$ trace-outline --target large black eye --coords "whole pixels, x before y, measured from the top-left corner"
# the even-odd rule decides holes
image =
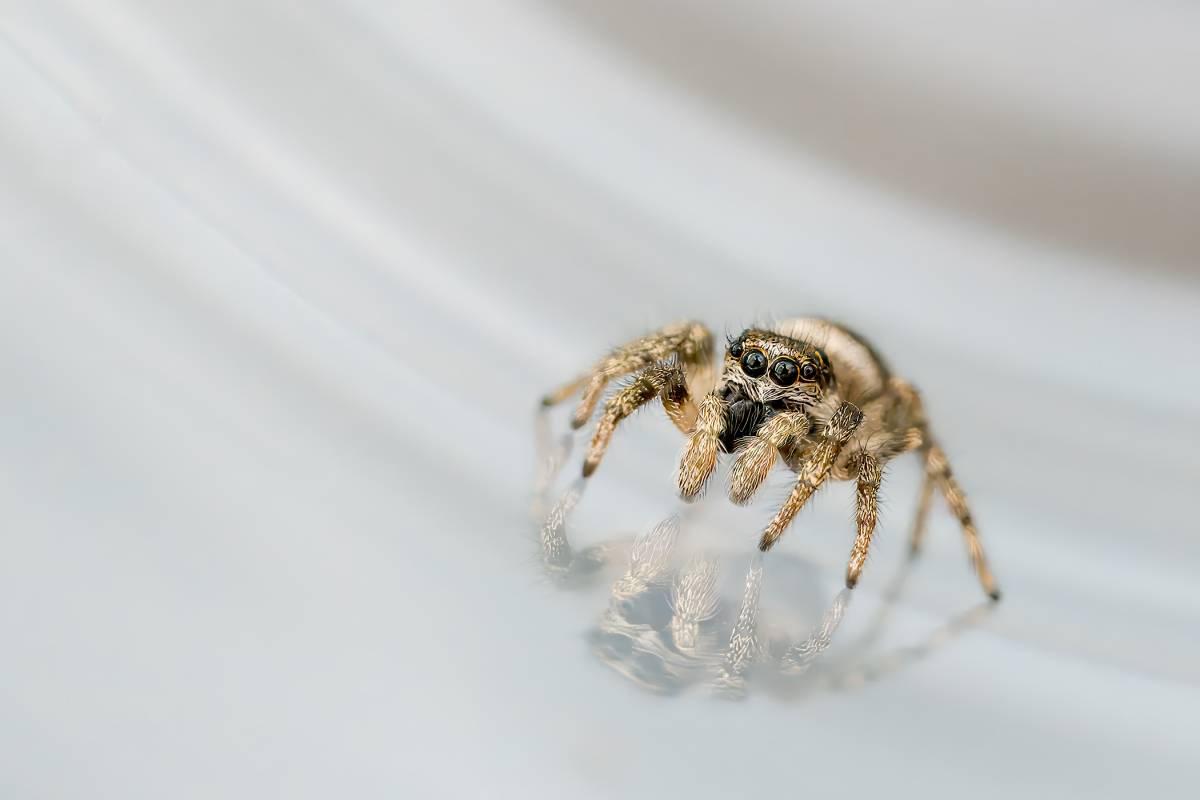
[[[750,350],[744,354],[741,360],[742,369],[748,375],[752,377],[758,377],[766,373],[768,362],[767,358],[761,351],[755,350]]]
[[[813,363],[809,362],[805,362],[800,368],[799,374],[802,379],[809,382],[815,381],[819,372]]]
[[[798,375],[798,369],[796,363],[790,359],[786,358],[782,358],[775,361],[771,368],[771,380],[779,386],[791,386],[796,382]]]

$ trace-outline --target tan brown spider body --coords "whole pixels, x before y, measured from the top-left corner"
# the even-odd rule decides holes
[[[847,587],[855,586],[865,562],[878,514],[877,495],[886,463],[898,455],[914,450],[923,460],[926,475],[911,539],[914,552],[919,546],[933,491],[939,487],[961,525],[971,558],[984,590],[993,598],[1000,597],[962,492],[951,473],[942,449],[932,439],[919,395],[908,383],[892,375],[885,363],[863,339],[843,327],[822,319],[791,319],[767,329],[748,329],[729,341],[718,372],[713,372],[713,336],[697,321],[673,324],[614,350],[587,373],[544,398],[544,405],[554,405],[581,390],[583,394],[572,420],[576,428],[587,423],[609,381],[627,375],[632,379],[606,401],[584,462],[583,476],[590,476],[598,466],[618,424],[638,408],[658,398],[670,420],[689,438],[679,464],[678,483],[682,497],[692,499],[702,492],[722,453],[734,457],[729,479],[729,499],[740,504],[749,501],[780,458],[796,475],[792,490],[762,534],[759,549],[770,550],[811,496],[828,479],[856,481],[857,531],[846,574]]]

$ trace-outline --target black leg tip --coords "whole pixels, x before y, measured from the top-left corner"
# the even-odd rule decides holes
[[[598,467],[598,463],[589,462],[585,462],[582,468],[582,476],[586,478],[590,477]]]
[[[994,603],[998,603],[1002,597],[1001,593],[998,589],[994,589],[988,593],[990,600]]]

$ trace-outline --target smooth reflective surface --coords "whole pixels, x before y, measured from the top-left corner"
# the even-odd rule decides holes
[[[786,555],[765,555],[754,549],[735,555],[688,545],[687,528],[698,512],[688,505],[629,540],[608,540],[578,551],[570,544],[571,517],[588,484],[583,478],[572,481],[553,504],[549,502],[559,472],[570,460],[574,436],[552,438],[549,413],[542,412],[537,421],[539,465],[533,512],[544,515],[538,527],[544,574],[564,591],[587,592],[610,583],[607,605],[586,637],[595,657],[639,688],[667,696],[691,689],[705,689],[725,698],[740,699],[753,689],[792,701],[816,691],[849,690],[881,679],[925,657],[984,620],[997,606],[984,600],[949,619],[918,640],[899,646],[881,647],[893,606],[898,602],[919,558],[911,557],[902,564],[862,630],[831,657],[826,656],[851,602],[853,591],[843,588],[821,609],[810,594],[763,612],[764,558],[772,561],[772,580],[799,587],[823,583],[818,566]],[[797,639],[791,632],[797,620],[817,620]],[[742,585],[720,580],[738,574],[746,569]]]
[[[1200,470],[1200,327],[1198,9],[1196,3],[751,0],[741,3],[413,0],[0,0],[0,797],[90,798],[727,798],[805,795],[895,798],[1192,798],[1200,781],[1200,545],[1193,497]],[[848,486],[822,490],[757,571],[753,544],[788,485],[778,474],[749,508],[732,508],[720,494],[681,511],[672,480],[681,438],[657,412],[629,419],[588,488],[558,509],[564,526],[542,526],[580,471],[555,418],[537,457],[536,400],[613,346],[671,320],[698,317],[720,334],[804,313],[829,315],[861,330],[918,389],[965,491],[1005,597],[985,614],[952,517],[935,510],[923,556],[904,566],[920,471],[899,459],[884,474],[879,529],[859,587],[839,601],[855,525]]]

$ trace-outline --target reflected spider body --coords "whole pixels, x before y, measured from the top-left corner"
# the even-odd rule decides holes
[[[913,552],[919,548],[933,492],[939,488],[961,525],[974,568],[985,591],[994,599],[1000,597],[964,496],[950,470],[945,455],[931,435],[919,395],[909,383],[893,375],[881,357],[864,339],[842,326],[823,319],[805,318],[784,321],[771,328],[750,328],[728,341],[718,372],[714,370],[713,334],[698,321],[672,324],[613,350],[584,374],[543,398],[547,407],[582,393],[571,423],[577,428],[588,423],[609,381],[629,375],[629,381],[606,400],[582,467],[585,479],[596,471],[619,423],[640,407],[658,399],[671,422],[688,437],[676,475],[681,496],[690,501],[701,494],[722,453],[734,458],[729,477],[729,498],[740,505],[751,499],[779,459],[796,474],[791,492],[761,535],[759,548],[769,551],[817,489],[828,479],[856,481],[856,535],[846,574],[846,586],[854,588],[864,566],[878,515],[878,492],[886,463],[911,450],[923,459],[925,477],[911,540]]]

